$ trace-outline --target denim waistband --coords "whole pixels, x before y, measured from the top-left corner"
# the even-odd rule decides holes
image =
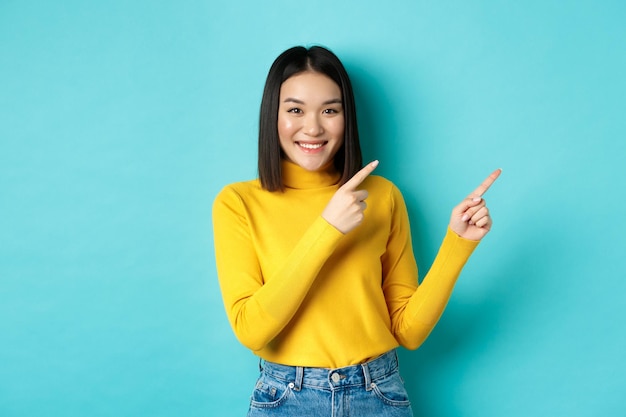
[[[290,383],[293,389],[299,390],[304,385],[315,387],[328,388],[354,386],[364,386],[367,390],[371,389],[372,383],[376,380],[392,374],[398,370],[398,359],[396,350],[394,349],[370,361],[357,365],[333,369],[327,368],[289,366],[266,361],[261,361],[261,366],[262,372],[273,377]]]

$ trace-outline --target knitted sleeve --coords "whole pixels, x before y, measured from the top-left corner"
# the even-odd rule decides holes
[[[417,349],[431,332],[444,311],[460,272],[479,242],[461,238],[448,228],[435,260],[422,282],[418,286],[418,276],[413,253],[408,216],[405,204],[399,190],[394,187],[392,194],[392,221],[387,251],[383,258],[383,290],[391,318],[393,335],[401,345],[409,349]]]
[[[325,262],[332,253],[343,235],[321,217],[316,218],[286,258],[281,260],[274,277],[264,277],[262,272],[253,237],[254,225],[251,221],[250,212],[240,194],[232,187],[226,187],[216,198],[213,207],[213,219],[215,254],[218,276],[227,315],[235,334],[242,344],[254,351],[260,350],[279,334],[295,314]]]

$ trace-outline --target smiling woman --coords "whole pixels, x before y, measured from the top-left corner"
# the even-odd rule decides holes
[[[491,218],[482,196],[497,177],[498,170],[453,210],[449,227],[439,253],[420,286],[418,280],[407,211],[400,191],[388,180],[371,174],[378,164],[376,160],[361,168],[361,153],[351,83],[339,59],[327,49],[295,47],[282,53],[270,68],[263,96],[259,137],[259,179],[225,186],[212,206],[217,270],[227,315],[237,338],[262,359],[262,369],[250,402],[249,416],[283,415],[317,416],[321,415],[412,416],[411,406],[399,373],[396,347],[417,348],[427,337],[441,315],[463,266],[480,240],[491,228]],[[337,298],[341,299],[341,311],[336,310]]]

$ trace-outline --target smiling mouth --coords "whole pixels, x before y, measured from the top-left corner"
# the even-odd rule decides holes
[[[302,148],[309,150],[314,150],[318,149],[329,143],[326,141],[322,142],[311,143],[301,142],[296,142],[297,145]]]

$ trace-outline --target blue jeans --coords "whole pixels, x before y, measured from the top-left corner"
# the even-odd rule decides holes
[[[398,370],[397,352],[393,350],[373,360],[362,364],[336,369],[288,366],[267,362],[262,363],[261,372],[251,399],[248,417],[274,416],[305,417],[343,417],[347,416],[406,417],[413,416],[409,400]]]

